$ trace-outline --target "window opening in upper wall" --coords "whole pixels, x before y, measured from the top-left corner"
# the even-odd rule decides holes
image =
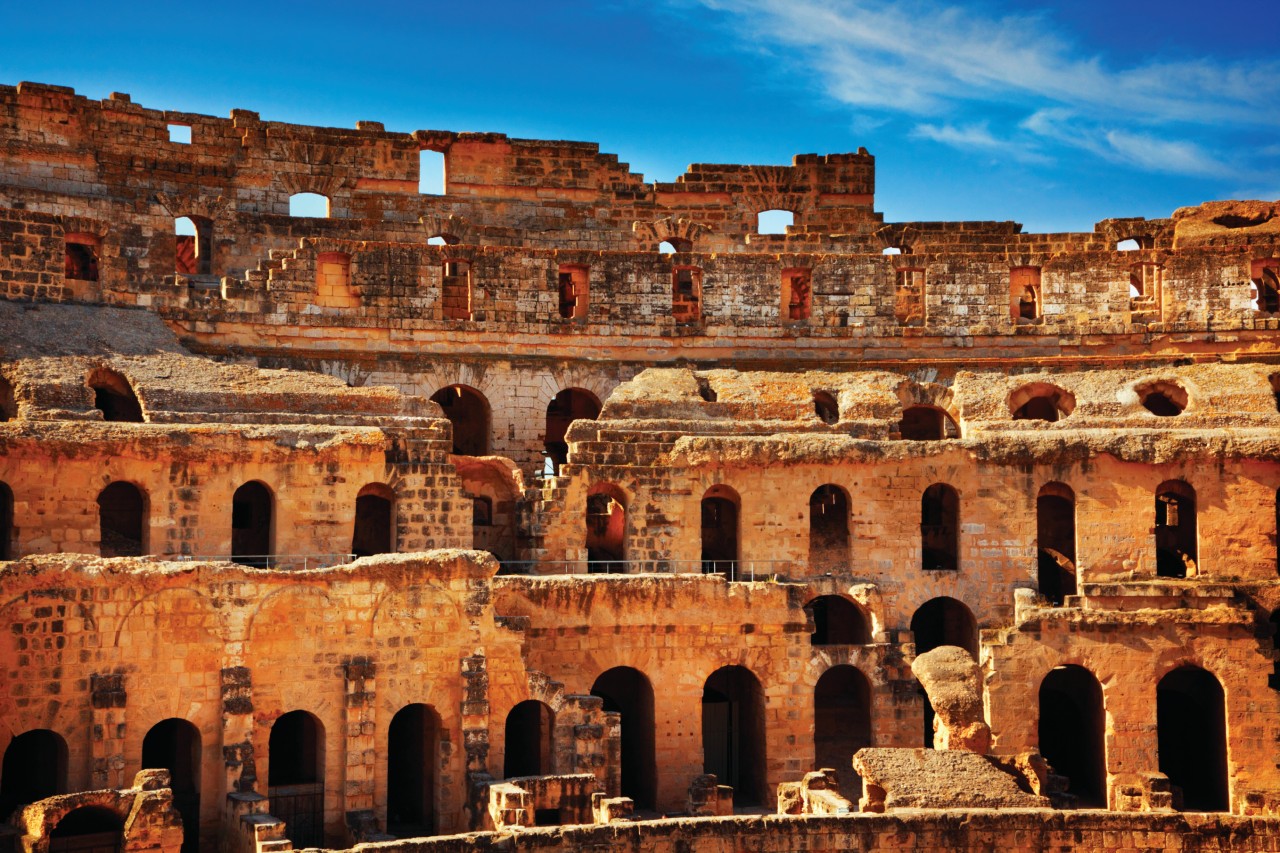
[[[764,235],[770,234],[783,235],[788,234],[788,229],[794,225],[794,212],[782,209],[771,209],[760,212],[757,217],[757,233]]]
[[[839,421],[839,409],[837,400],[831,393],[824,391],[814,391],[813,398],[815,414],[826,424],[833,425]]]
[[[472,319],[472,298],[470,264],[467,260],[445,260],[442,269],[442,300],[443,320],[453,320],[468,321]]]
[[[1154,415],[1161,417],[1171,417],[1181,415],[1189,403],[1189,397],[1185,389],[1175,383],[1162,381],[1156,381],[1141,385],[1135,389],[1143,407]]]
[[[437,246],[443,246],[450,245],[449,241],[442,235],[438,235],[428,238],[427,243],[428,245]]]
[[[94,407],[102,412],[103,421],[143,423],[144,419],[140,404],[130,383],[122,374],[108,368],[99,368],[91,373],[85,384],[94,392]]]
[[[1253,308],[1264,313],[1280,313],[1280,259],[1273,258],[1252,261],[1251,266],[1251,284],[1253,292]]]
[[[192,140],[192,129],[190,125],[174,123],[169,123],[167,127],[170,142],[180,144],[191,144]]]
[[[589,289],[589,269],[586,265],[562,264],[558,268],[558,309],[560,317],[566,319],[582,319],[587,316]]]
[[[212,221],[204,217],[192,216],[175,218],[175,272],[181,275],[208,275],[212,273]]]
[[[701,270],[689,267],[680,267],[673,270],[673,288],[672,311],[676,325],[689,326],[699,325],[701,321]]]
[[[896,273],[896,283],[894,309],[896,321],[905,326],[923,326],[926,318],[925,269],[898,269]]]
[[[292,194],[289,199],[289,215],[298,218],[328,218],[330,214],[330,199],[322,194],[307,192]]]
[[[419,194],[442,195],[446,194],[446,162],[444,152],[426,149],[419,151]]]
[[[662,241],[659,245],[658,250],[660,254],[673,254],[677,251],[674,245],[668,241]]]
[[[783,269],[782,276],[782,303],[781,308],[784,322],[801,322],[810,319],[812,307],[812,272],[807,268]]]
[[[1012,318],[1016,324],[1033,324],[1042,320],[1041,279],[1041,267],[1013,267],[1010,272],[1010,306]]]
[[[887,247],[882,250],[882,255],[900,255],[904,254],[903,248],[897,247],[892,247]]]
[[[1128,251],[1136,251],[1140,249],[1140,245],[1136,239],[1131,238],[1119,241],[1116,245],[1116,250],[1121,252]]]
[[[1130,266],[1130,286],[1131,308],[1136,306],[1140,302],[1153,304],[1163,284],[1164,276],[1164,269],[1161,264],[1149,261],[1142,261]]]
[[[99,239],[94,235],[79,233],[64,234],[65,255],[64,260],[64,277],[71,280],[99,281]]]

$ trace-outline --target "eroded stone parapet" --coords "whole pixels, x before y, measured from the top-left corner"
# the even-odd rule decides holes
[[[174,807],[169,770],[143,770],[135,775],[132,786],[125,788],[96,790],[55,796],[27,805],[14,814],[10,821],[21,833],[17,849],[21,853],[48,853],[51,836],[63,820],[79,810],[93,810],[95,819],[101,823],[101,832],[119,832],[116,850],[121,853],[180,853],[183,837],[182,818]]]
[[[1050,799],[1025,792],[1015,778],[984,756],[967,751],[951,750],[864,748],[853,757],[853,766],[864,779],[864,794],[859,805],[863,812],[878,812],[906,808],[966,809],[971,808],[1049,808]]]
[[[985,755],[990,748],[991,732],[983,717],[981,694],[981,673],[977,664],[968,652],[956,646],[941,646],[915,658],[912,664],[912,671],[926,691],[936,714],[934,721],[934,747],[939,750],[966,750]]]
[[[856,810],[852,803],[840,794],[838,778],[835,770],[830,767],[808,773],[798,782],[786,782],[778,784],[777,813],[797,815],[830,815],[847,814]]]
[[[694,817],[733,815],[733,787],[726,785],[720,785],[715,774],[704,774],[694,778],[690,785],[686,807],[687,815]]]

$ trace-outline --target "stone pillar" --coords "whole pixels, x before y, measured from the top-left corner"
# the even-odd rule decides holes
[[[125,764],[124,745],[126,728],[125,715],[127,696],[124,685],[123,673],[105,673],[90,675],[91,717],[92,721],[91,738],[92,771],[91,784],[92,789],[125,788],[124,769]]]
[[[367,657],[357,655],[343,664],[345,687],[345,729],[344,812],[373,811],[376,756],[375,729],[376,664]]]
[[[225,790],[229,793],[255,793],[257,784],[256,765],[252,740],[253,730],[253,712],[251,674],[247,667],[228,667],[221,670],[221,684],[223,735],[223,751],[226,777]]]
[[[488,810],[488,787],[493,778],[488,770],[489,744],[489,716],[487,658],[482,654],[461,658],[461,674],[463,682],[463,697],[460,714],[468,784],[468,808],[471,812],[470,821],[473,831],[481,827]]]

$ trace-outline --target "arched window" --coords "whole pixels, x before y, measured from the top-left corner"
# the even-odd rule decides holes
[[[212,275],[213,231],[213,220],[198,216],[179,217],[175,221],[175,272],[181,275]]]
[[[925,602],[914,614],[910,624],[915,640],[916,654],[919,655],[943,645],[957,646],[969,652],[976,660],[978,656],[978,633],[975,619],[968,607],[958,600],[947,597],[938,597]]]
[[[1070,781],[1068,790],[1083,807],[1105,808],[1107,804],[1105,746],[1105,721],[1102,688],[1092,673],[1080,666],[1056,666],[1042,681],[1039,691],[1039,743],[1041,753],[1059,775],[1067,776]]]
[[[400,838],[428,837],[437,831],[436,808],[437,772],[440,761],[440,742],[441,722],[439,716],[431,706],[423,704],[410,704],[400,709],[391,720],[388,732],[387,757],[387,828],[389,833]]]
[[[310,192],[294,193],[289,198],[289,216],[297,218],[329,218],[331,210],[330,199],[324,195]]]
[[[1129,238],[1118,241],[1115,248],[1118,252],[1136,251],[1141,248],[1138,241],[1132,238]]]
[[[899,425],[900,437],[905,440],[939,440],[959,437],[959,429],[956,423],[947,412],[934,406],[916,405],[905,408]]]
[[[848,571],[850,559],[849,546],[850,542],[849,527],[850,508],[848,494],[839,486],[827,484],[821,486],[812,493],[809,500],[809,567],[812,574]]]
[[[357,557],[394,552],[394,492],[384,484],[368,484],[359,491],[356,498],[354,528],[351,551]]]
[[[757,213],[757,233],[764,235],[772,234],[783,235],[788,234],[788,229],[794,225],[794,211],[782,209],[771,209]]]
[[[1189,400],[1186,390],[1176,383],[1163,381],[1155,381],[1143,384],[1135,388],[1143,407],[1157,417],[1173,417],[1181,414],[1187,407]]]
[[[1073,394],[1052,384],[1041,382],[1036,382],[1023,386],[1012,393],[1009,400],[1013,420],[1036,420],[1055,422],[1071,414],[1075,406],[1075,399]]]
[[[442,266],[442,287],[441,294],[442,314],[443,320],[470,321],[473,316],[471,268],[470,261],[462,259],[446,259]]]
[[[1016,324],[1032,324],[1042,320],[1043,312],[1041,293],[1041,267],[1013,267],[1010,272],[1010,303],[1011,317]]]
[[[181,853],[199,853],[201,736],[198,729],[186,720],[171,718],[159,722],[149,730],[143,739],[141,768],[169,769],[174,806],[181,816],[183,825],[183,839]]]
[[[740,500],[734,489],[724,485],[716,485],[708,489],[701,500],[701,557],[703,573],[722,573],[731,581],[737,578],[739,554],[739,535],[738,524]]]
[[[860,670],[850,665],[838,665],[829,669],[819,678],[814,690],[814,735],[815,769],[833,768],[839,771],[842,781],[850,772],[851,757],[860,749],[872,746],[872,716],[870,683]],[[842,785],[846,790],[857,791],[861,786],[855,772],[851,785]]]
[[[0,560],[10,560],[15,558],[14,537],[14,497],[11,489],[5,482],[0,482]],[[0,822],[5,818],[4,814],[0,812]]]
[[[597,483],[588,490],[586,521],[586,546],[589,572],[620,573],[625,571],[626,497],[619,487],[607,483]]]
[[[926,489],[921,498],[921,569],[928,571],[943,570],[955,572],[959,567],[960,539],[960,499],[955,489],[945,484],[933,484]]]
[[[67,745],[61,736],[49,729],[37,729],[22,733],[12,739],[5,751],[0,769],[0,820],[7,820],[15,809],[46,798],[67,792]]]
[[[734,787],[734,805],[764,805],[770,798],[767,788],[766,713],[764,692],[758,680],[751,671],[742,666],[732,665],[717,669],[705,682],[701,706],[704,773],[715,774],[719,782]]]
[[[516,705],[506,717],[505,732],[504,777],[508,779],[522,777],[554,774],[554,713],[546,704],[536,700],[526,700]]]
[[[845,645],[866,644],[871,642],[871,631],[866,617],[859,606],[839,595],[825,595],[814,598],[804,608],[811,613],[814,623],[815,629],[811,636],[811,644],[816,646],[829,645]]]
[[[273,515],[274,496],[265,485],[257,481],[251,481],[239,487],[234,494],[232,502],[232,561],[246,565],[265,567],[272,564]]]
[[[1162,678],[1156,689],[1159,769],[1175,787],[1174,808],[1192,811],[1227,811],[1229,802],[1225,707],[1224,691],[1217,678],[1205,670],[1192,666],[1184,666],[1173,670]]]
[[[571,388],[559,391],[547,406],[545,428],[545,456],[552,461],[552,474],[558,474],[561,466],[567,462],[568,445],[564,439],[570,424],[577,419],[595,420],[599,415],[602,407],[597,397],[589,391],[579,388]]]
[[[446,193],[446,160],[444,152],[424,149],[419,152],[419,194],[442,195]]]
[[[124,818],[110,809],[94,806],[86,806],[74,810],[63,817],[49,833],[48,853],[119,853],[122,847],[124,827]]]
[[[1161,577],[1182,578],[1197,574],[1197,515],[1195,490],[1182,480],[1170,480],[1163,483],[1156,490],[1155,517],[1156,574]]]
[[[296,848],[324,846],[324,815],[325,733],[322,723],[309,712],[295,710],[282,715],[272,725],[269,738],[268,796],[272,815],[286,822],[286,834]]]
[[[98,368],[89,374],[85,384],[94,391],[94,407],[100,411],[104,421],[142,423],[144,419],[141,406],[129,381],[119,372],[106,368]]]
[[[623,666],[608,670],[595,679],[590,694],[602,698],[605,712],[615,712],[621,714],[620,751],[620,790],[622,796],[630,797],[638,808],[651,809],[656,806],[657,786],[657,774],[655,752],[656,731],[653,688],[648,678],[638,670]]]
[[[454,455],[484,456],[490,453],[490,407],[488,402],[478,390],[464,385],[452,385],[437,391],[430,400],[438,404],[453,427],[453,451]]]
[[[813,396],[814,409],[815,413],[822,422],[829,425],[835,425],[840,419],[839,405],[834,395],[825,391],[814,391]]]
[[[1075,495],[1069,487],[1060,483],[1050,483],[1041,488],[1037,501],[1038,586],[1041,594],[1053,604],[1061,606],[1066,596],[1076,594],[1077,586],[1075,558]]]
[[[140,556],[147,552],[148,503],[145,494],[133,483],[118,481],[110,484],[99,493],[97,500],[99,511],[100,537],[100,552],[102,557],[119,557]]]

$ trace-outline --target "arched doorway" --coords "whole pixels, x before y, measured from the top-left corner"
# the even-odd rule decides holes
[[[271,814],[287,823],[286,834],[296,847],[324,847],[324,803],[325,735],[322,723],[309,712],[297,710],[282,714],[272,726],[269,739],[268,794]]]
[[[809,500],[809,570],[813,574],[847,571],[849,563],[849,524],[850,504],[848,496],[844,489],[835,485],[828,484],[821,486],[812,493]]]
[[[49,729],[36,729],[20,734],[11,740],[5,751],[0,769],[0,822],[5,822],[16,808],[59,794],[67,792],[67,746],[62,737]]]
[[[653,689],[647,677],[632,667],[615,667],[601,674],[596,680],[590,693],[603,699],[605,711],[621,713],[620,776],[621,795],[630,797],[638,808],[649,809],[655,807],[657,778],[655,755],[655,725]]]
[[[904,408],[899,425],[901,439],[920,441],[959,438],[959,429],[953,418],[945,411],[937,407],[925,405],[915,405]]]
[[[704,761],[704,773],[715,774],[721,783],[734,787],[734,804],[746,806],[762,805],[768,802],[766,767],[765,703],[764,690],[752,672],[744,667],[732,664],[716,670],[706,681],[702,701],[702,730]]]
[[[861,784],[851,769],[851,756],[860,749],[871,746],[871,689],[867,678],[854,666],[845,664],[832,667],[820,677],[814,689],[814,735],[815,769],[835,768],[843,780],[854,774],[854,784],[841,784],[845,790],[856,792]]]
[[[504,778],[547,775],[553,773],[554,759],[553,747],[554,714],[550,707],[538,700],[526,700],[513,707],[507,717],[505,727]]]
[[[1157,488],[1155,506],[1156,572],[1158,576],[1180,578],[1196,574],[1197,558],[1197,515],[1195,490],[1187,483],[1180,480],[1171,480],[1163,483]]]
[[[387,812],[387,832],[400,838],[429,836],[436,832],[436,781],[441,723],[435,710],[426,704],[411,704],[403,708],[393,717],[388,731]]]
[[[865,615],[859,606],[837,594],[814,597],[804,608],[811,613],[814,623],[815,629],[811,636],[811,644],[816,646],[827,645],[848,645],[871,643],[871,632]]]
[[[584,389],[571,388],[560,391],[549,403],[546,412],[545,435],[545,455],[550,462],[550,474],[558,474],[561,465],[567,462],[568,445],[565,441],[565,435],[570,424],[575,420],[584,419],[595,420],[601,412],[601,404],[594,394]]]
[[[910,626],[915,638],[916,654],[919,655],[943,645],[959,646],[969,652],[976,660],[978,656],[978,635],[975,618],[967,606],[955,599],[947,597],[938,597],[925,602],[913,615]]]
[[[94,393],[94,405],[102,414],[103,420],[109,422],[127,422],[140,423],[144,421],[142,409],[131,384],[121,373],[107,368],[98,368],[89,377],[87,383]]]
[[[239,487],[234,493],[232,503],[232,561],[246,565],[266,567],[272,563],[273,506],[273,496],[265,485],[257,481],[251,481]]]
[[[715,485],[706,491],[701,502],[701,557],[703,573],[722,573],[730,580],[736,580],[739,556],[739,519],[740,498],[732,488],[724,485]]]
[[[586,546],[589,572],[618,573],[625,571],[626,498],[620,487],[606,483],[597,483],[589,489],[587,499],[586,528]]]
[[[947,484],[935,483],[924,491],[921,501],[921,541],[922,569],[928,571],[939,570],[956,571],[959,565],[960,501],[957,491]]]
[[[172,718],[159,722],[148,731],[142,742],[142,769],[159,768],[170,770],[174,806],[182,817],[183,827],[182,853],[195,853],[199,850],[201,737],[197,728],[187,720]]]
[[[139,556],[146,553],[147,535],[147,500],[141,489],[129,482],[118,481],[110,484],[100,492],[97,498],[100,527],[100,552],[102,557],[116,557]]]
[[[1105,808],[1107,804],[1105,747],[1105,718],[1101,685],[1090,671],[1077,665],[1055,667],[1044,678],[1039,689],[1039,738],[1040,752],[1058,774],[1070,778],[1068,793],[1076,797],[1081,806]]]
[[[121,850],[123,838],[124,820],[120,815],[106,808],[92,806],[75,809],[63,817],[49,833],[48,853],[117,853]]]
[[[1037,539],[1038,585],[1040,593],[1054,605],[1063,605],[1066,596],[1076,595],[1075,538],[1075,495],[1069,487],[1061,483],[1049,483],[1042,488],[1037,498]]]
[[[436,392],[430,399],[441,407],[446,418],[451,422],[453,429],[453,446],[452,451],[455,455],[474,456],[484,456],[490,453],[491,414],[489,403],[478,390],[464,385],[450,385]]]
[[[1225,705],[1224,690],[1215,676],[1195,666],[1184,666],[1173,670],[1162,678],[1156,689],[1159,769],[1181,793],[1180,799],[1175,793],[1175,807],[1189,811],[1226,811],[1229,803]]]
[[[351,551],[357,557],[394,552],[394,537],[393,518],[394,494],[390,488],[383,484],[368,484],[357,493],[353,537]]]

